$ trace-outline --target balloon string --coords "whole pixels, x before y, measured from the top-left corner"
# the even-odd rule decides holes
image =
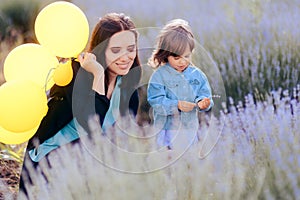
[[[44,86],[45,92],[46,94],[47,90],[47,85],[49,82],[51,78],[50,75],[52,71],[56,69],[57,68],[51,68],[48,73],[46,78]]]

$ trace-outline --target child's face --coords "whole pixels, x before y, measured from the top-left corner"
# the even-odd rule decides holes
[[[177,71],[179,72],[183,72],[188,66],[191,61],[192,53],[188,45],[183,55],[179,56],[170,56],[167,58],[170,65],[172,67]]]

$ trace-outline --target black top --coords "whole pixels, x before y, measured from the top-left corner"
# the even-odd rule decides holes
[[[93,79],[93,75],[81,68],[79,63],[75,61],[72,61],[73,77],[72,81],[66,86],[60,87],[62,86],[54,85],[51,89],[48,104],[49,109],[46,115],[42,120],[38,129],[34,136],[29,140],[27,150],[33,149],[33,141],[37,138],[39,143],[41,143],[53,136],[75,117],[81,126],[89,133],[88,119],[90,115],[99,114],[100,124],[101,126],[111,101],[104,95],[100,95],[92,89]],[[128,111],[128,107],[133,114],[136,115],[139,103],[138,94],[136,89],[134,86],[128,87],[121,87],[120,101],[120,114],[125,115]]]

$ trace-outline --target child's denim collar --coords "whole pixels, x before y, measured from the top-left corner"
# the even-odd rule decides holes
[[[186,73],[191,65],[187,65],[189,66],[182,72],[179,72],[175,69],[168,63],[165,64],[165,65],[167,69],[167,71],[173,74],[176,74],[181,75]]]

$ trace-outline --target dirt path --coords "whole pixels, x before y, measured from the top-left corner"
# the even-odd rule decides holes
[[[0,200],[4,200],[16,199],[16,193],[18,190],[19,181],[21,166],[19,163],[13,160],[8,160],[0,159],[0,182],[1,180],[0,187]]]

